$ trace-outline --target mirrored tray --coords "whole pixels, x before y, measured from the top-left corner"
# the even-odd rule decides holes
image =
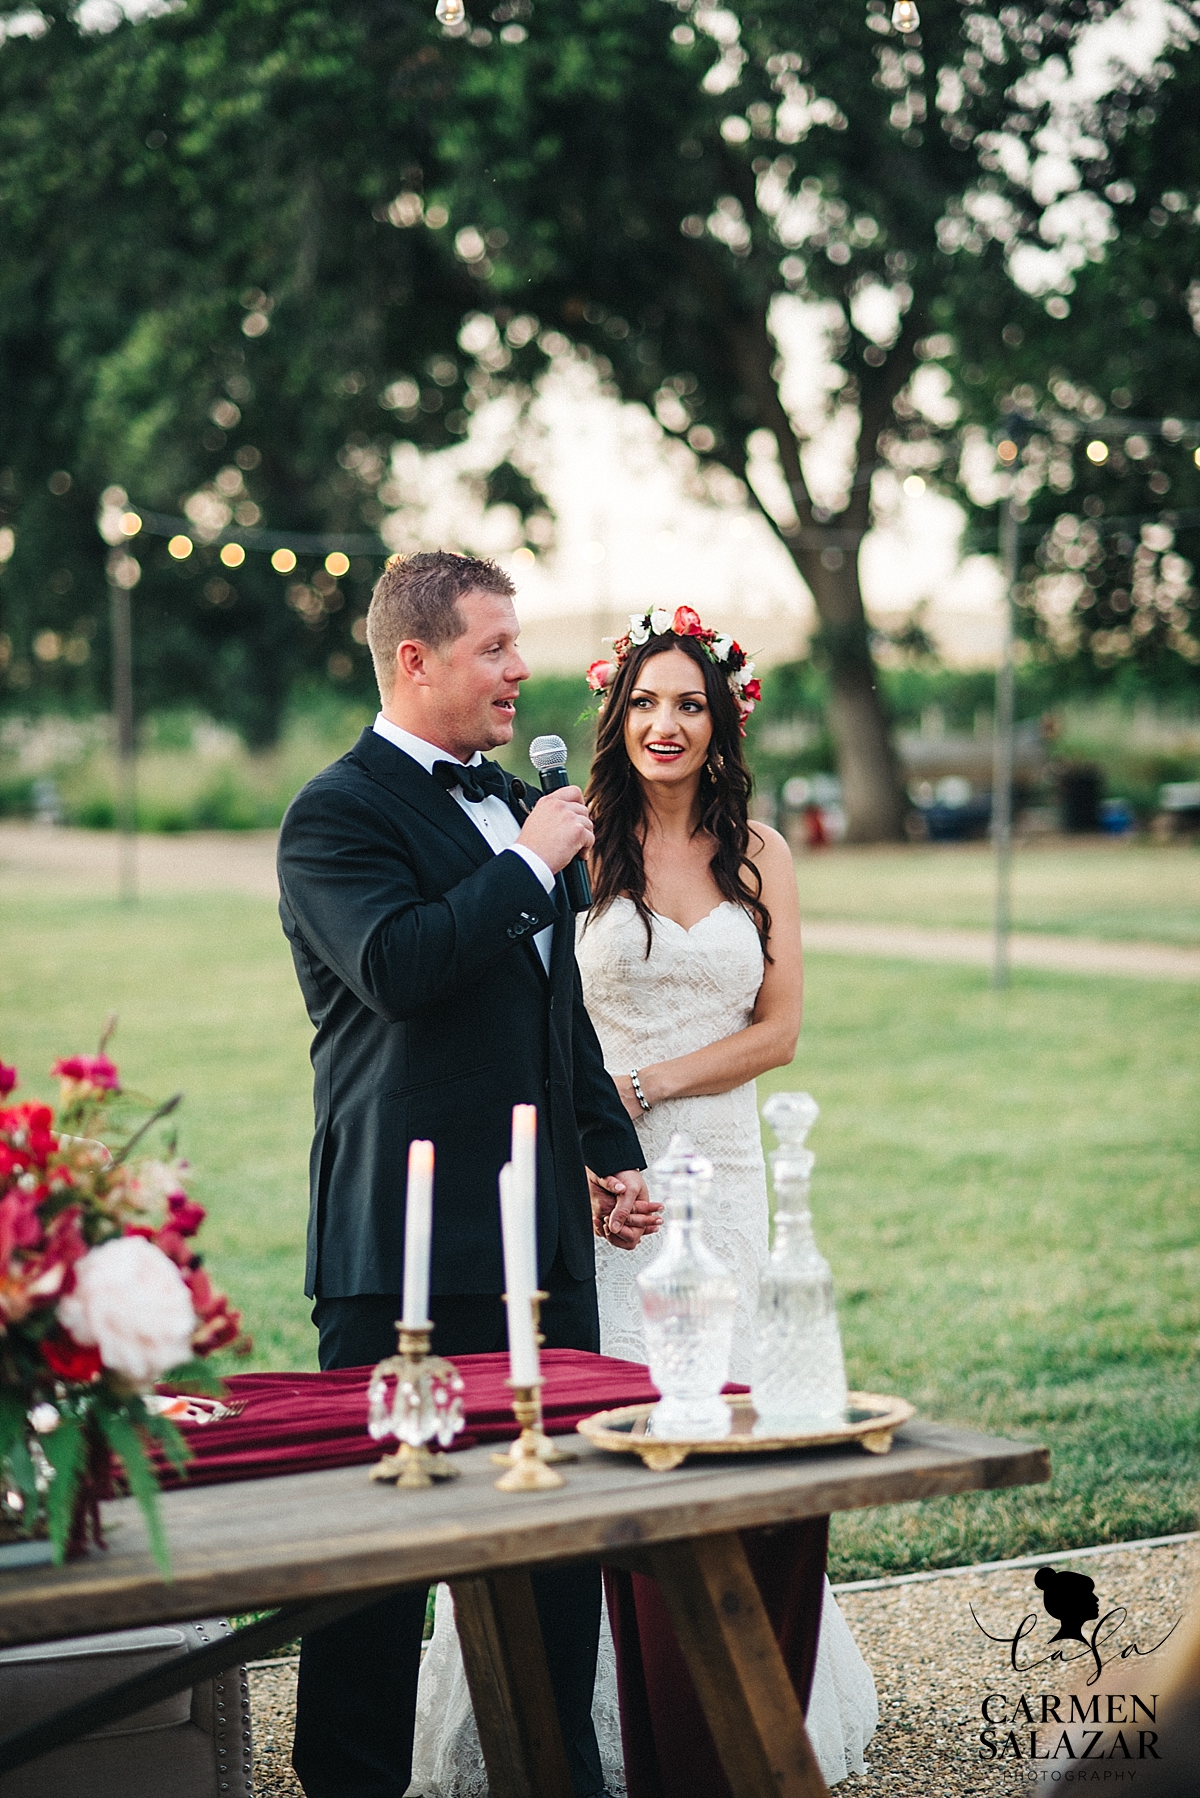
[[[844,1424],[789,1431],[766,1430],[760,1423],[749,1394],[726,1395],[731,1414],[731,1430],[723,1437],[698,1440],[659,1439],[647,1434],[646,1425],[654,1406],[643,1404],[600,1412],[579,1422],[576,1429],[596,1446],[616,1453],[637,1453],[652,1471],[669,1471],[694,1454],[719,1455],[777,1452],[858,1442],[870,1453],[883,1454],[891,1449],[893,1432],[915,1415],[915,1406],[899,1398],[851,1391],[848,1395]]]

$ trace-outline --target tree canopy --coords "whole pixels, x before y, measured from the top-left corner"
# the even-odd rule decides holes
[[[834,0],[817,10],[766,0],[739,9],[641,0],[505,0],[452,36],[403,0],[360,0],[319,10],[307,0],[200,0],[99,36],[82,33],[64,0],[46,3],[44,33],[0,46],[0,394],[4,501],[17,541],[1,587],[13,675],[70,685],[103,672],[82,650],[103,598],[94,516],[100,491],[116,481],[144,506],[278,531],[371,533],[396,503],[389,450],[401,438],[433,451],[463,436],[473,412],[504,387],[529,387],[557,354],[584,354],[613,393],[651,408],[663,428],[760,506],[813,592],[852,835],[895,836],[904,810],[856,570],[862,537],[903,478],[933,481],[967,502],[978,530],[1005,477],[993,448],[1001,420],[1019,413],[1029,557],[1023,592],[1031,653],[1082,658],[1093,671],[1154,654],[1193,677],[1190,572],[1176,545],[1098,527],[1089,501],[1137,514],[1194,491],[1181,379],[1195,393],[1196,54],[1184,41],[1078,118],[1069,143],[1052,76],[1111,7],[1108,0],[982,6],[925,0],[918,34],[895,33],[885,0]],[[310,555],[284,580],[255,555],[231,575],[199,529],[191,558],[142,548],[143,701],[186,694],[262,741],[297,678],[366,673],[359,620],[375,562],[363,555],[333,581]],[[817,397],[797,390],[786,352],[800,307],[820,306],[828,371]],[[815,488],[811,441],[833,420],[849,445],[841,484]],[[492,476],[487,497],[536,513],[541,498],[511,461]],[[1167,411],[1182,427],[1141,455],[1135,422]],[[49,626],[65,652],[31,677],[30,642]],[[1083,452],[1099,404],[1111,446],[1103,464]],[[1032,293],[1028,259],[1059,244],[1059,263]]]

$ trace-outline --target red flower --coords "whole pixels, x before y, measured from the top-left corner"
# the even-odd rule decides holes
[[[15,1067],[8,1066],[0,1062],[0,1099],[6,1096],[16,1087],[18,1080],[18,1075]]]
[[[617,673],[617,666],[609,660],[599,659],[591,664],[587,670],[585,678],[590,689],[595,692],[602,692],[610,685]]]
[[[746,698],[756,703],[761,700],[761,683],[756,677],[743,684],[742,691]]]
[[[200,1266],[184,1270],[184,1275],[199,1322],[192,1338],[192,1344],[197,1356],[204,1356],[235,1341],[240,1333],[241,1313],[230,1309],[227,1295],[213,1287],[204,1269]]]
[[[67,1382],[83,1384],[90,1383],[100,1375],[102,1364],[99,1349],[94,1345],[80,1345],[64,1331],[60,1331],[42,1341],[41,1350],[43,1358],[56,1376]]]
[[[703,630],[702,622],[697,612],[689,606],[681,605],[676,610],[672,624],[672,631],[678,635],[701,635]]]
[[[0,1177],[29,1169],[43,1169],[49,1156],[58,1145],[52,1128],[54,1116],[48,1106],[26,1102],[0,1112]]]
[[[195,1235],[206,1218],[206,1209],[191,1199],[181,1190],[169,1195],[167,1202],[170,1218],[169,1227],[185,1238]]]
[[[74,1056],[56,1061],[50,1071],[61,1078],[89,1085],[99,1090],[119,1091],[119,1074],[114,1064],[105,1055],[91,1056]]]

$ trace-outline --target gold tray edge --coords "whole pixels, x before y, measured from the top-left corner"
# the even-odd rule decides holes
[[[888,1449],[892,1433],[916,1415],[916,1407],[900,1397],[852,1391],[847,1394],[849,1405],[880,1407],[876,1415],[834,1431],[777,1437],[682,1441],[632,1437],[629,1433],[605,1427],[609,1419],[627,1419],[648,1415],[654,1405],[650,1403],[613,1408],[580,1420],[575,1429],[595,1446],[611,1452],[636,1454],[646,1462],[658,1460],[664,1471],[693,1454],[721,1455],[777,1452],[850,1443],[868,1437],[886,1436]],[[749,1398],[748,1394],[725,1395],[730,1403]]]

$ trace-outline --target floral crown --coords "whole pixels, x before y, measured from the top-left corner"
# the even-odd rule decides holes
[[[603,694],[609,689],[632,649],[646,643],[652,635],[676,634],[696,638],[709,660],[724,671],[736,704],[743,735],[745,725],[761,697],[760,681],[753,677],[754,665],[739,644],[731,637],[705,627],[695,609],[684,605],[672,612],[659,606],[644,613],[630,615],[630,631],[613,642],[613,658],[596,660],[587,670],[586,679],[592,691]]]

